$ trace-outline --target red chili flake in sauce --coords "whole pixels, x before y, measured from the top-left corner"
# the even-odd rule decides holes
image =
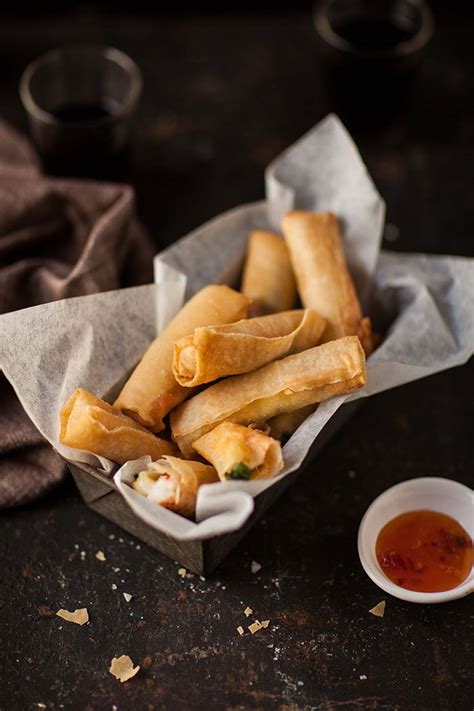
[[[376,554],[378,562],[386,576],[395,583],[403,588],[422,592],[440,592],[455,588],[467,578],[473,566],[473,543],[469,535],[456,520],[444,514],[427,510],[407,512],[398,516],[385,525],[379,533],[376,544]]]

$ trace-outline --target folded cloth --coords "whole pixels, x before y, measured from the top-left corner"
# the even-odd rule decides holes
[[[134,194],[131,186],[101,182],[50,178],[41,174],[38,160],[29,142],[5,124],[0,121],[0,314],[54,300],[146,283],[152,280],[153,245],[134,216]],[[65,470],[61,460],[51,449],[27,417],[6,379],[0,374],[0,508],[26,503],[47,491],[63,477]]]

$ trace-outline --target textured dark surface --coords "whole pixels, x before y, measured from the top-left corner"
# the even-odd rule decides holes
[[[53,494],[35,505],[1,514],[0,707],[4,711],[41,708],[117,709],[355,709],[468,711],[474,707],[473,659],[474,607],[470,598],[439,606],[414,606],[385,596],[364,574],[357,559],[356,536],[360,517],[373,498],[387,487],[406,478],[423,475],[447,476],[472,485],[473,457],[472,364],[370,399],[306,472],[207,581],[178,576],[178,567],[84,507],[70,479]],[[327,112],[309,11],[252,14],[248,11],[158,16],[148,9],[97,9],[85,5],[51,15],[6,15],[0,26],[0,104],[4,118],[23,128],[25,124],[16,93],[18,75],[28,60],[53,45],[82,40],[108,41],[133,54],[145,73],[145,94],[139,119],[134,176],[141,215],[161,247],[220,211],[263,195],[263,166]],[[474,206],[471,198],[474,157],[472,14],[468,3],[451,2],[435,8],[437,27],[410,115],[382,131],[353,134],[388,207],[387,246],[393,249],[473,255]],[[138,676],[122,686],[107,671],[112,656],[128,654],[143,667]],[[248,605],[271,626],[253,635],[238,636],[236,627],[247,622],[242,610]],[[89,608],[90,624],[81,628],[54,617],[57,608]],[[388,600],[384,619],[374,618],[367,610],[382,599]],[[263,566],[255,575],[249,570],[253,559]],[[99,548],[107,555],[104,563],[94,557]],[[123,591],[135,596],[128,604]]]

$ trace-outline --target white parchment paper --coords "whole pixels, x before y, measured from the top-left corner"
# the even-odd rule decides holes
[[[201,486],[198,496],[196,524],[153,504],[129,488],[132,474],[143,468],[144,460],[128,463],[113,476],[118,489],[138,516],[151,525],[181,540],[199,540],[238,529],[253,511],[253,497],[299,467],[322,428],[345,401],[370,395],[466,362],[474,351],[474,260],[467,258],[379,252],[386,209],[351,139],[337,117],[329,116],[270,165],[266,172],[267,200],[235,208],[204,225],[155,258],[155,284],[51,303],[0,316],[0,365],[35,425],[59,452],[72,461],[83,461],[112,473],[113,464],[95,455],[64,447],[58,442],[60,408],[75,387],[83,387],[106,399],[112,399],[155,335],[177,311],[184,300],[207,283],[228,283],[237,287],[249,232],[256,228],[279,229],[280,216],[289,209],[333,210],[343,223],[346,255],[362,301],[384,331],[384,341],[368,361],[368,385],[361,391],[326,401],[303,423],[284,448],[285,470],[275,479],[251,482],[225,482]]]

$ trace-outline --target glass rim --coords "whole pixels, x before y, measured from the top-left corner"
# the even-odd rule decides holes
[[[328,9],[335,0],[323,0],[316,3],[313,10],[313,20],[316,31],[323,40],[332,47],[346,53],[363,58],[374,58],[384,59],[408,56],[423,48],[432,38],[434,27],[433,15],[425,0],[419,0],[415,3],[405,0],[407,4],[419,10],[421,18],[420,27],[414,35],[407,40],[403,40],[388,49],[362,49],[344,38],[332,28],[328,15]]]
[[[106,124],[115,121],[133,110],[138,102],[142,91],[143,81],[141,70],[134,60],[124,52],[114,47],[107,45],[89,43],[69,45],[52,49],[40,55],[27,65],[21,76],[19,84],[19,95],[25,110],[36,119],[55,126],[64,126],[65,122],[39,105],[32,95],[30,87],[32,79],[38,69],[55,57],[61,57],[68,53],[96,52],[109,59],[122,68],[130,78],[130,88],[124,102],[115,110],[110,115],[85,121],[75,122],[68,121],[67,125],[72,127],[77,126],[94,126]]]

